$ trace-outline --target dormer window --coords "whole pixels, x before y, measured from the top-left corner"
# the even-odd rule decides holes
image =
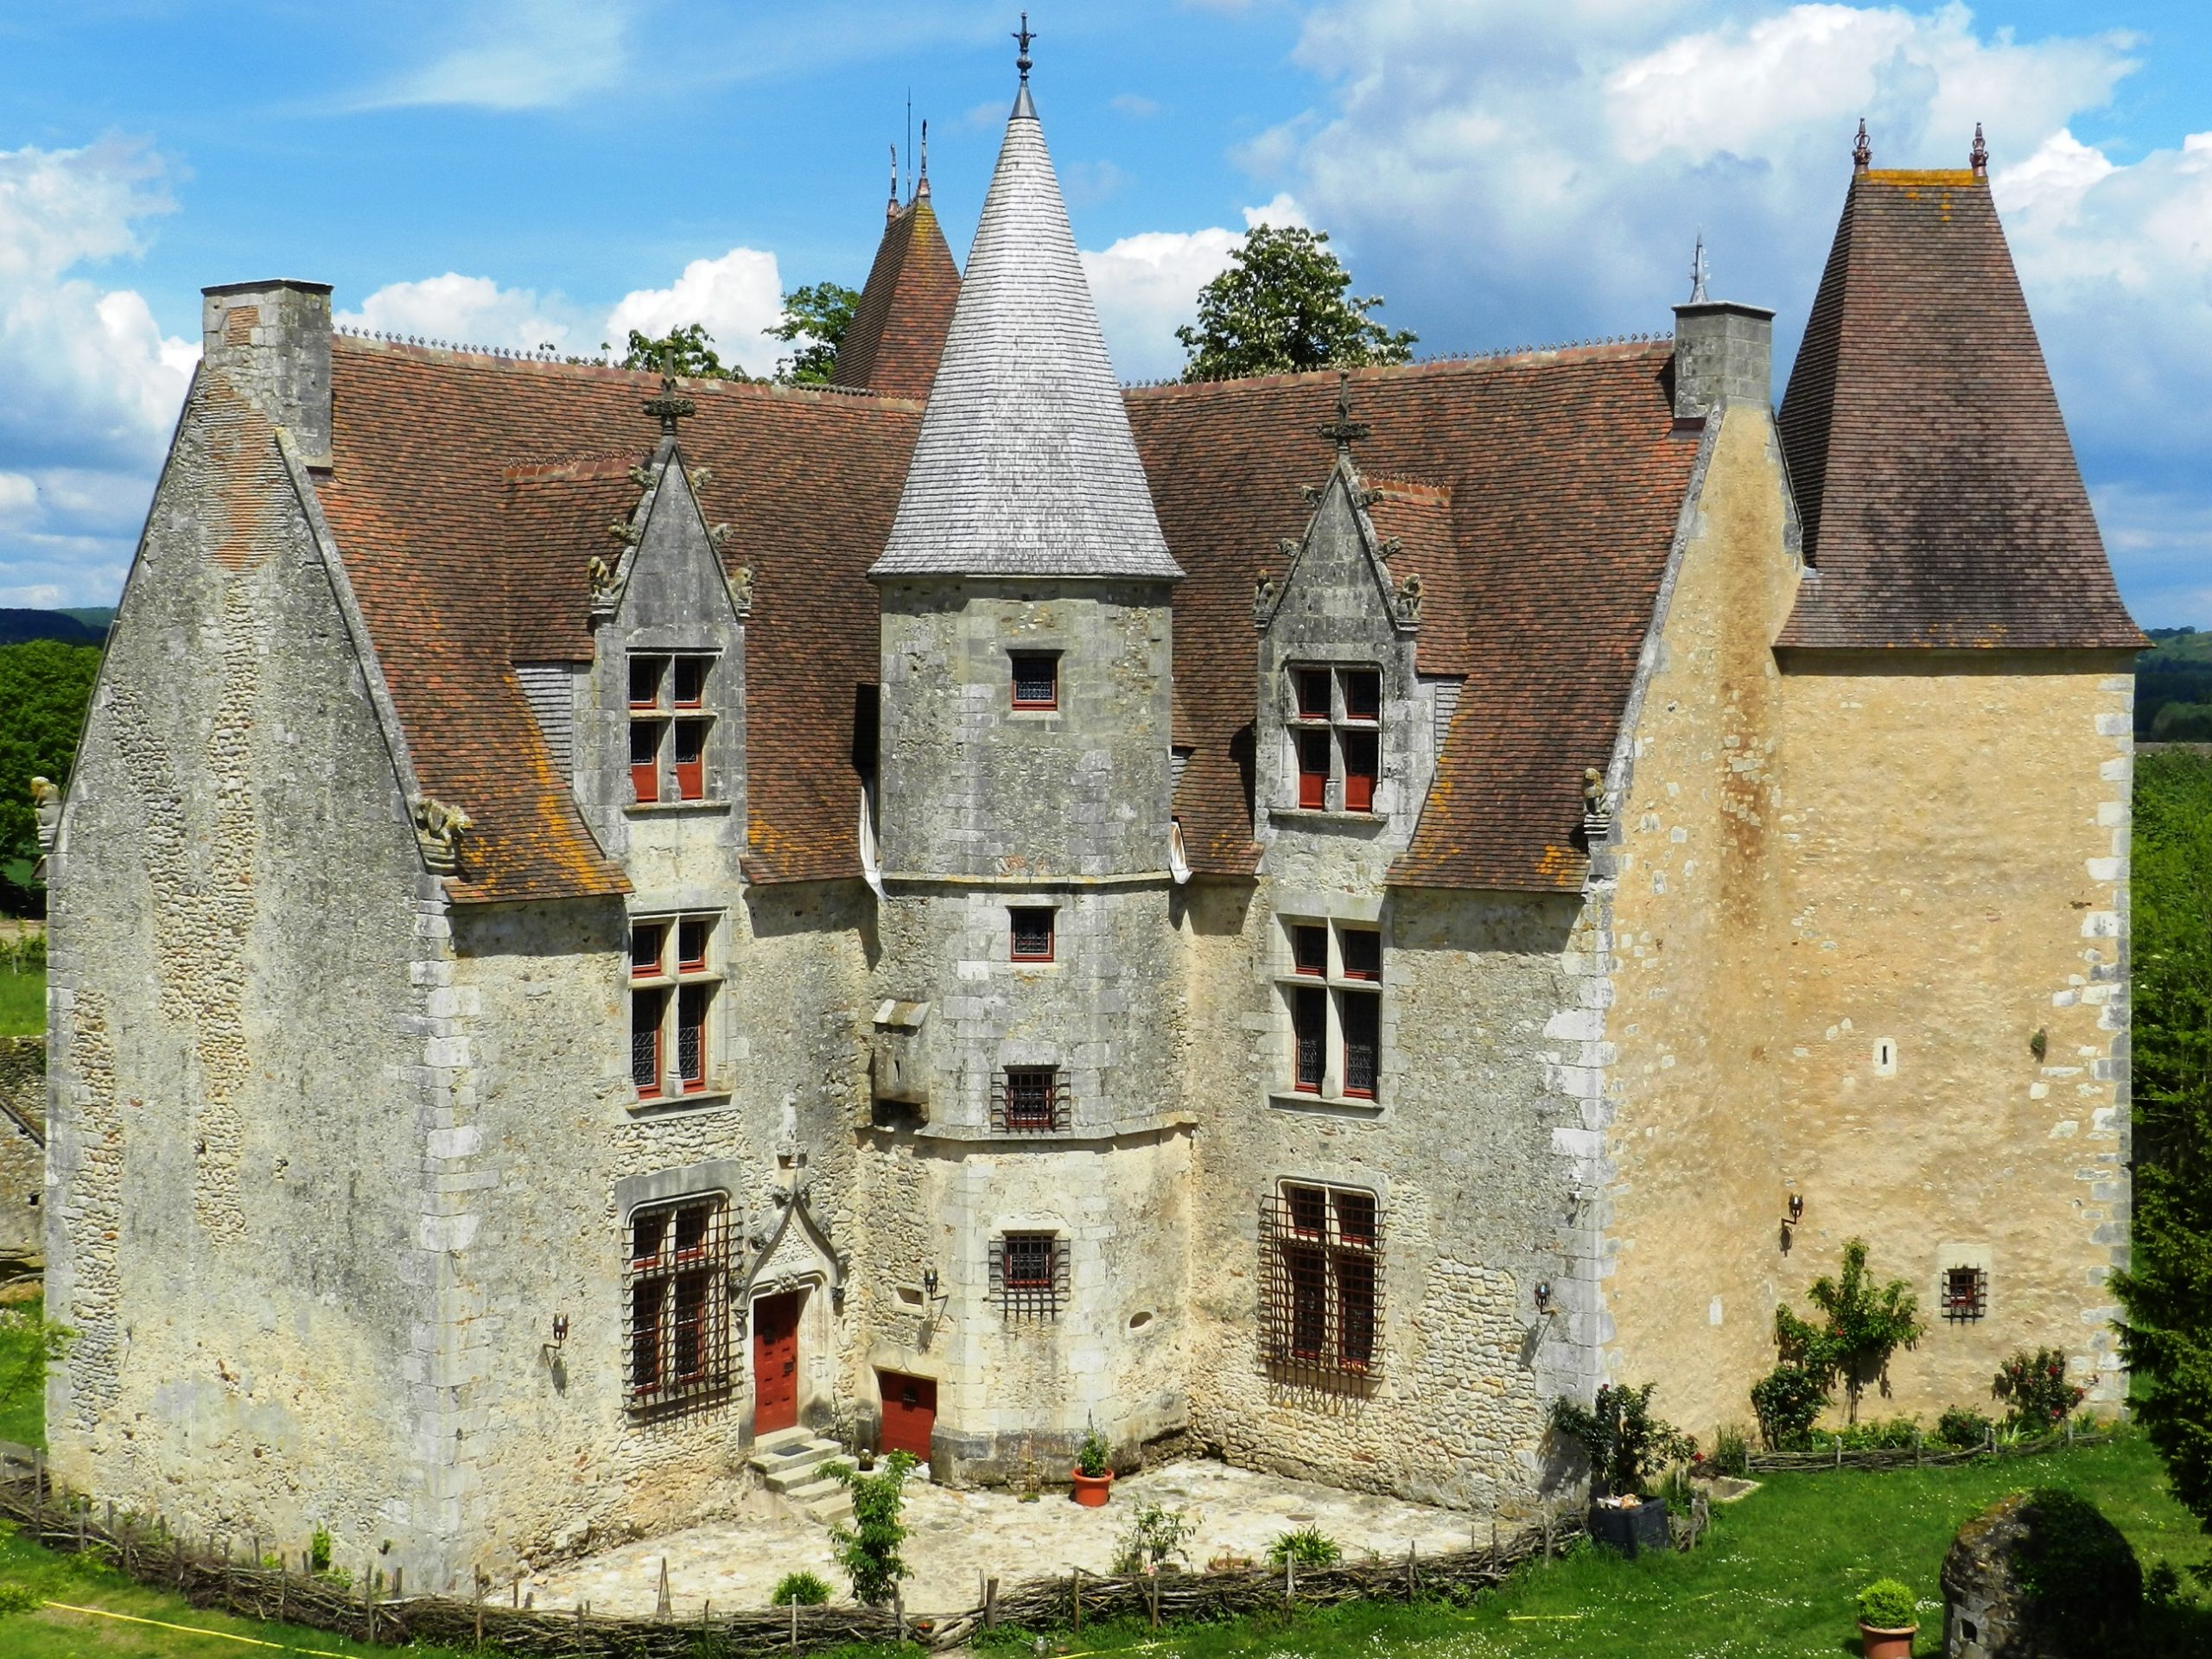
[[[1053,653],[1013,653],[1011,658],[1012,707],[1018,710],[1040,711],[1058,709],[1058,655]]]
[[[629,659],[630,760],[633,798],[639,804],[702,801],[707,798],[706,750],[714,720],[706,713],[714,658],[707,654],[633,654]]]
[[[1290,674],[1292,710],[1286,722],[1296,783],[1296,805],[1302,810],[1370,813],[1374,811],[1381,762],[1382,677],[1378,670],[1366,666],[1309,667],[1293,668]]]

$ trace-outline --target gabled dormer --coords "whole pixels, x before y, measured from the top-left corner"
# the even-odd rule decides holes
[[[623,860],[640,888],[704,880],[734,882],[745,837],[745,622],[752,605],[748,573],[727,571],[719,549],[728,529],[709,524],[698,496],[707,473],[688,468],[673,428],[690,406],[671,377],[646,409],[661,414],[665,430],[649,460],[629,473],[639,493],[631,511],[607,525],[608,552],[590,566],[594,658],[579,692],[575,788],[588,818],[611,854]],[[698,861],[709,851],[728,857],[728,869]]]
[[[1416,650],[1423,602],[1422,579],[1415,569],[1393,570],[1402,543],[1378,531],[1372,511],[1386,498],[1361,478],[1350,448],[1367,429],[1351,419],[1348,384],[1340,389],[1336,420],[1320,429],[1337,442],[1338,454],[1325,482],[1310,494],[1315,506],[1302,538],[1282,543],[1282,574],[1262,575],[1255,592],[1254,624],[1260,638],[1255,721],[1255,816],[1263,843],[1291,833],[1337,838],[1394,853],[1409,840],[1434,769],[1437,689],[1417,673]],[[1402,490],[1403,516],[1448,524],[1449,502],[1441,491]]]

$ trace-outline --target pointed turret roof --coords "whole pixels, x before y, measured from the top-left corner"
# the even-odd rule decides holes
[[[1161,534],[1047,149],[1025,84],[1007,129],[963,278],[956,308],[889,542],[871,575],[943,575],[1179,578]]]
[[[924,400],[929,396],[959,295],[960,278],[928,195],[925,179],[915,199],[890,215],[865,286],[839,348],[831,384],[870,390],[885,396]]]
[[[1986,178],[1973,170],[1885,171],[1857,170],[1779,416],[1783,441],[1802,524],[1808,572],[1777,645],[1845,648],[2137,648],[2142,639],[2120,601]]]

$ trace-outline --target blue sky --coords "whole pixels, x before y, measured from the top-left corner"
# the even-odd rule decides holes
[[[1840,207],[1852,126],[1866,113],[1881,165],[1960,165],[1977,118],[1995,150],[1994,185],[2125,593],[2146,625],[2212,622],[2212,9],[2151,3],[1896,6],[1693,0],[1143,0],[1034,6],[1036,91],[1118,366],[1131,378],[1174,373],[1192,296],[1255,219],[1327,227],[1356,276],[1427,349],[1463,350],[1667,327],[1699,230],[1711,245],[1716,291],[1778,308],[1778,390]],[[962,257],[1012,91],[1012,8],[945,3],[701,4],[695,0],[397,0],[356,9],[296,0],[82,0],[70,7],[0,10],[0,604],[106,603],[117,594],[196,346],[200,285],[282,274],[333,282],[341,314],[366,325],[474,343],[593,350],[629,324],[706,320],[728,353],[765,371],[775,348],[759,335],[783,287],[864,276],[908,99],[930,122],[933,193]]]

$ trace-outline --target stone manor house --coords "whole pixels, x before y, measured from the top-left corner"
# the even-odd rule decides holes
[[[1025,77],[963,271],[954,268],[924,183],[889,219],[831,387],[701,382],[334,332],[328,288],[283,280],[207,289],[204,356],[160,480],[52,845],[48,1308],[78,1334],[49,1385],[53,1466],[75,1487],[207,1530],[335,1541],[434,1586],[694,1518],[811,1431],[913,1449],[947,1482],[1058,1482],[1094,1422],[1124,1466],[1169,1449],[1510,1516],[1565,1477],[1543,1420],[1556,1395],[1656,1378],[1662,1412],[1699,1433],[1750,1417],[1745,1387],[1772,1363],[1771,1319],[1857,1236],[1918,1289],[1932,1330],[1891,1368],[1897,1411],[1980,1400],[2004,1353],[2056,1343],[2107,1401],[2122,1392],[2103,1285],[2127,1230],[2126,938],[2133,626],[2117,594],[1977,155],[1958,171],[1855,171],[1780,413],[1770,406],[1770,310],[1694,295],[1665,336],[1326,374],[1117,388]]]

